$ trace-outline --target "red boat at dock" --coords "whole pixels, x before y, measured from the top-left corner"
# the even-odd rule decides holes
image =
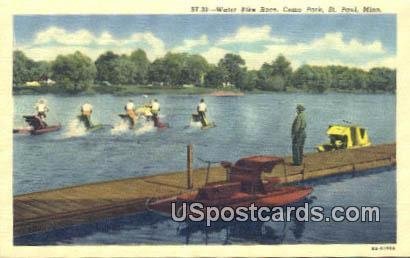
[[[314,188],[307,186],[283,186],[279,184],[280,180],[275,177],[263,180],[260,175],[264,172],[270,173],[275,166],[284,162],[283,158],[274,156],[265,156],[260,155],[243,158],[239,160],[234,164],[224,161],[220,163],[227,171],[227,181],[208,184],[198,190],[178,195],[170,198],[157,200],[152,202],[147,202],[147,209],[164,214],[171,214],[173,202],[178,210],[184,203],[188,204],[195,203],[201,203],[205,207],[220,207],[218,208],[228,207],[235,208],[240,206],[244,206],[248,207],[252,204],[257,207],[263,207],[261,206],[271,207],[288,205],[302,200],[312,192]]]

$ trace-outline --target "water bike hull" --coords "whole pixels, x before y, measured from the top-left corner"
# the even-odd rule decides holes
[[[23,134],[40,135],[45,133],[54,132],[59,130],[63,127],[60,125],[51,125],[53,126],[48,126],[45,128],[35,130],[31,128],[25,128],[17,129],[13,129],[13,133],[16,134]]]
[[[161,129],[165,129],[170,127],[168,123],[163,123],[157,120],[158,121],[152,121],[155,120],[151,117],[146,117],[146,120],[154,122],[154,127],[158,128],[159,130]],[[133,129],[134,127],[132,125],[132,120],[130,116],[126,114],[119,114],[119,118],[120,117],[129,124],[129,129]]]
[[[170,127],[168,123],[163,123],[159,122],[155,125],[153,125],[157,128],[159,129],[157,130],[161,130],[166,129]]]
[[[151,202],[148,201],[147,206],[148,209],[157,213],[169,216],[172,211],[172,203],[175,203],[175,211],[179,210],[185,202],[186,206],[192,203],[202,203],[205,209],[208,207],[219,207],[217,208],[229,207],[234,209],[240,206],[244,207],[248,207],[253,204],[256,207],[277,207],[284,206],[299,202],[308,196],[313,191],[313,187],[301,186],[281,186],[273,189],[270,192],[262,194],[261,193],[255,194],[251,194],[239,191],[232,193],[228,196],[221,196],[219,199],[216,195],[213,199],[205,198],[201,198],[197,191],[182,194],[178,196]]]
[[[93,132],[103,129],[104,126],[102,124],[99,124],[95,125],[87,129],[87,132]]]
[[[202,126],[201,129],[203,130],[212,128],[216,127],[216,124],[212,122],[206,125],[207,126]]]
[[[208,122],[208,121],[205,117],[205,121],[206,125],[202,125],[201,128],[202,129],[207,129],[211,128],[216,127],[216,124],[213,122]],[[200,115],[195,113],[191,115],[193,123],[194,122],[201,122],[202,124],[202,120]]]

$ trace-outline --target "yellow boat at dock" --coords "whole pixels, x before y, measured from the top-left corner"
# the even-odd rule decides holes
[[[366,128],[356,125],[355,125],[330,124],[326,132],[329,137],[330,142],[326,143],[316,146],[318,152],[332,151],[340,149],[349,149],[365,147],[372,145],[370,139],[368,135],[368,131]]]

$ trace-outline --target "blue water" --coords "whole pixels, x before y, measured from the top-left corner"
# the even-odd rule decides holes
[[[86,183],[153,174],[185,169],[186,144],[193,143],[195,156],[207,160],[229,160],[234,161],[243,156],[257,154],[289,155],[291,151],[290,144],[290,127],[295,114],[295,105],[301,103],[305,104],[308,125],[305,151],[313,151],[314,146],[326,140],[325,131],[329,123],[347,120],[368,127],[372,143],[395,142],[395,95],[316,94],[258,94],[241,97],[205,97],[209,107],[209,116],[218,126],[207,131],[196,128],[185,128],[196,105],[201,96],[157,95],[161,105],[162,120],[169,123],[172,128],[159,132],[152,130],[120,133],[112,133],[110,126],[119,122],[117,115],[122,112],[122,108],[129,97],[116,97],[108,95],[77,97],[45,96],[51,109],[48,119],[49,124],[60,122],[64,127],[63,131],[37,136],[14,135],[14,194],[18,194]],[[395,171],[383,170],[352,179],[347,177],[311,182],[315,187],[313,204],[328,207],[335,205],[348,206],[375,205],[381,207],[381,223],[354,223],[316,222],[298,223],[292,222],[282,225],[276,223],[248,224],[221,224],[208,229],[197,225],[184,225],[150,214],[137,215],[16,239],[16,244],[40,244],[157,243],[215,243],[220,244],[245,243],[358,243],[396,242],[396,219],[395,200],[396,192]],[[104,129],[93,134],[75,135],[68,127],[78,113],[79,106],[87,100],[94,105],[93,120],[107,125]],[[24,126],[21,116],[32,112],[37,96],[15,96],[14,127]],[[148,100],[141,96],[133,96],[135,103],[142,103]],[[198,167],[205,166],[196,158],[193,166]]]

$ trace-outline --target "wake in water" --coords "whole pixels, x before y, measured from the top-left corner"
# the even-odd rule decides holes
[[[141,135],[147,133],[154,132],[158,130],[159,129],[154,126],[154,122],[152,121],[148,121],[144,118],[140,118],[138,122],[137,123],[137,127],[134,131],[136,135]],[[159,118],[160,121],[163,121],[166,116],[164,115],[160,115]]]
[[[116,123],[112,129],[111,130],[111,134],[114,135],[118,135],[123,134],[129,131],[129,125],[127,121],[121,120],[120,122]]]
[[[190,123],[183,128],[185,132],[190,133],[196,132],[197,131],[201,129],[202,127],[202,126],[201,122],[196,122],[191,120]]]
[[[87,131],[84,125],[77,119],[74,119],[70,121],[67,127],[67,129],[63,135],[65,138],[80,137],[86,135]]]
[[[199,128],[199,130],[202,126],[202,123],[200,122],[191,121],[189,127],[192,128]]]
[[[114,125],[114,126],[111,130],[111,134],[114,135],[119,135],[124,134],[129,132],[133,132],[137,135],[140,135],[151,132],[153,132],[157,129],[154,126],[152,121],[146,121],[145,118],[142,118],[137,121],[134,129],[129,129],[129,125],[127,121],[123,120],[122,120]]]
[[[145,121],[141,123],[139,123],[140,126],[134,130],[136,135],[141,135],[146,133],[153,132],[157,129],[156,128],[153,123],[152,121]]]

